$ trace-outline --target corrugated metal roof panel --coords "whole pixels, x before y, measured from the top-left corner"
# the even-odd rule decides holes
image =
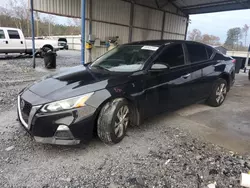
[[[112,0],[92,0],[93,19],[116,23],[124,24],[125,25],[129,25],[130,11],[130,3],[122,1]]]
[[[185,36],[173,34],[168,33],[164,33],[163,38],[164,39],[180,40],[184,40],[185,38]]]
[[[167,3],[167,5],[163,7],[163,10],[168,11],[173,13],[177,13],[177,8],[173,5],[171,3]]]
[[[177,0],[173,2],[176,6],[180,8],[183,12],[187,14],[206,13],[213,12],[224,11],[233,10],[246,9],[250,8],[250,5],[248,0],[234,0],[236,1],[230,0]]]
[[[149,40],[160,39],[161,37],[161,32],[147,30],[134,28],[133,30],[133,34],[132,41],[138,41]]]
[[[183,34],[185,34],[186,28],[187,18],[181,16],[173,15],[175,14],[166,13],[165,22],[165,26],[164,31],[169,32]]]
[[[136,0],[136,3],[144,5],[155,8],[157,8],[157,6],[155,2],[155,0]]]
[[[158,0],[156,4],[156,0],[136,0],[136,3],[151,7],[158,9],[163,9],[175,13],[183,15],[186,14],[190,14],[203,13],[223,11],[232,10],[249,9],[250,5],[249,0],[234,0],[236,1],[230,0],[177,0],[169,2],[165,0]],[[34,9],[42,12],[51,13],[64,16],[75,17],[80,17],[81,7],[81,0],[34,0]],[[113,6],[117,10],[118,14],[116,16],[126,8],[129,3],[124,0],[122,4],[120,0],[93,0],[100,2],[104,7],[108,6],[112,8]],[[127,22],[122,19],[122,22]],[[124,3],[124,7],[121,5]],[[122,13],[119,15],[123,15]],[[88,0],[87,5],[88,7]]]
[[[161,30],[161,28],[163,17],[163,13],[164,12],[153,9],[152,9],[145,7],[141,7],[143,6],[136,5],[134,8],[134,21],[133,25],[137,27],[140,27],[150,29]]]
[[[196,5],[201,4],[199,5],[205,4],[220,3],[224,1],[228,2],[227,3],[230,1],[226,0],[177,0],[174,2],[177,6],[182,7]]]
[[[40,0],[34,0],[34,10],[35,10],[46,13],[51,13],[57,15],[64,16],[81,18],[81,0]],[[86,3],[86,17],[89,18],[89,0],[87,0]]]
[[[107,37],[112,37],[119,36],[119,43],[123,44],[124,43],[128,43],[129,31],[129,27],[124,26],[120,26],[112,24],[102,23],[93,21],[92,25],[93,29],[92,27],[93,36],[94,34],[96,38],[100,38],[102,40],[107,40]]]

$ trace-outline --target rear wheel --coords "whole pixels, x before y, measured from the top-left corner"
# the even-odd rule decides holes
[[[126,133],[127,127],[129,126],[130,122],[130,109],[129,105],[125,99],[114,99],[114,100],[104,105],[99,115],[97,125],[97,132],[99,137],[104,143],[109,144],[115,144],[121,141],[124,137]]]
[[[215,84],[212,90],[212,92],[210,96],[207,101],[207,102],[210,106],[217,107],[221,105],[224,101],[226,97],[227,93],[227,82],[223,79],[219,79]]]

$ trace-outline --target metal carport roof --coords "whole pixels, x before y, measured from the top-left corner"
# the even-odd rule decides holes
[[[157,7],[158,8],[162,8],[168,4],[168,3],[173,5],[186,14],[190,14],[209,13],[222,11],[237,10],[246,9],[250,9],[250,0],[126,0],[128,1],[140,4],[143,4],[148,5],[154,3]]]
[[[124,1],[131,2],[131,6],[134,6],[134,4],[141,5],[145,7],[149,7],[155,9],[159,11],[164,11],[164,16],[166,12],[180,16],[183,16],[187,18],[191,14],[210,13],[214,12],[234,10],[249,9],[250,7],[250,0],[121,0]],[[85,2],[91,2],[91,0],[29,0],[30,2],[32,26],[33,56],[34,68],[35,66],[35,61],[34,54],[35,56],[34,37],[34,21],[33,12],[34,10],[47,13],[55,14],[63,16],[74,17],[81,17],[82,21],[82,28],[81,33],[82,41],[85,41],[85,16],[88,16],[88,7],[86,10],[85,5],[88,6],[90,5]],[[81,62],[84,63],[84,53],[85,45],[83,42],[81,45]],[[116,0],[113,0],[114,5]],[[130,14],[130,17],[134,14]],[[131,26],[132,21],[129,26]]]
[[[170,2],[182,10],[184,13],[189,14],[207,13],[223,11],[236,10],[245,9],[249,9],[250,7],[250,1],[248,0],[172,0]]]
[[[169,6],[173,6],[180,11],[176,12],[176,13],[185,15],[205,13],[209,13],[222,11],[237,10],[246,9],[250,9],[250,0],[122,0],[123,1],[132,2],[132,3],[149,7],[166,11],[168,11],[166,7]],[[34,0],[34,10],[41,12],[49,13],[63,16],[74,17],[80,17],[80,9],[78,10],[73,9],[74,13],[68,14],[65,13],[66,10],[70,10],[71,4],[77,4],[77,7],[81,8],[81,0]],[[64,13],[58,13],[58,11]]]

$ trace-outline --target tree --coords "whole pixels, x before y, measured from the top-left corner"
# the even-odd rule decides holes
[[[247,45],[247,39],[249,27],[249,25],[245,24],[242,29],[242,33],[244,37],[245,45],[246,47]]]
[[[80,28],[81,24],[81,20],[77,18],[69,18],[68,21],[68,25],[67,23],[68,27],[68,31],[67,32],[71,34],[75,33],[76,34],[80,34],[81,32],[81,26]]]
[[[239,41],[242,37],[242,32],[241,28],[237,27],[236,28],[232,28],[228,30],[227,34],[227,38],[225,42],[225,46],[229,48],[229,49],[233,49],[235,46],[236,44],[238,50],[239,42]]]
[[[201,36],[201,31],[197,29],[194,29],[188,33],[188,40],[195,41],[201,41],[202,37]]]
[[[216,36],[207,34],[203,34],[201,38],[202,38],[201,41],[203,43],[215,46],[221,45],[220,42],[220,38]]]
[[[193,29],[192,31],[188,33],[188,40],[201,42],[206,44],[213,45],[221,45],[220,42],[220,38],[216,36],[207,34],[204,34],[202,35],[201,31],[197,29]]]
[[[25,37],[30,37],[31,35],[30,29],[31,25],[30,20],[30,12],[28,8],[28,1],[26,0],[8,0],[8,3],[5,8],[0,6],[0,26],[3,27],[13,27],[17,28],[22,29],[23,32]],[[36,12],[34,17],[35,21],[36,31],[36,36],[62,35],[66,35],[70,34],[75,35],[79,35],[80,33],[80,23],[79,19],[73,19],[69,20],[70,24],[60,25],[62,24],[56,24],[56,20],[55,16]]]

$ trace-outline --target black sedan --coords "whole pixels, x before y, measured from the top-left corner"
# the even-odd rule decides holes
[[[88,64],[70,68],[55,75],[48,76],[21,91],[18,97],[18,116],[21,123],[26,130],[34,137],[37,142],[67,145],[77,144],[81,141],[88,141],[96,131],[102,141],[108,144],[112,144],[120,142],[124,137],[129,126],[141,124],[142,120],[162,112],[174,110],[193,103],[204,100],[210,105],[216,107],[220,106],[224,101],[228,92],[234,81],[235,75],[235,60],[222,54],[211,47],[197,42],[179,41],[148,41],[138,42],[122,45],[108,52],[93,62]]]

